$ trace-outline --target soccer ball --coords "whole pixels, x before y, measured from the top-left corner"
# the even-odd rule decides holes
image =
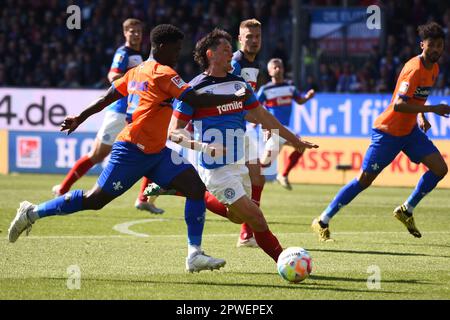
[[[278,273],[286,280],[294,283],[298,283],[306,279],[310,274],[312,270],[312,259],[309,254],[306,250],[300,247],[289,247],[283,251],[280,255],[278,259],[277,264]]]

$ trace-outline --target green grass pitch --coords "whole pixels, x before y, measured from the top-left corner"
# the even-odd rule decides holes
[[[393,208],[404,201],[412,190],[404,188],[370,188],[337,215],[331,225],[332,236],[338,241],[334,243],[320,243],[310,229],[311,220],[320,213],[334,196],[340,186],[294,185],[294,190],[290,192],[275,184],[267,184],[262,196],[262,207],[271,228],[284,247],[299,246],[306,248],[313,258],[313,274],[304,282],[296,285],[287,283],[277,274],[275,263],[259,249],[235,248],[239,226],[208,212],[204,233],[203,246],[207,253],[227,260],[226,266],[219,271],[188,274],[184,269],[186,250],[186,229],[183,216],[184,199],[170,196],[160,197],[156,203],[167,211],[161,216],[155,216],[136,210],[133,206],[138,188],[138,184],[100,211],[88,211],[63,217],[53,217],[41,220],[35,224],[29,237],[22,236],[14,245],[7,242],[7,230],[20,201],[25,200],[38,203],[51,198],[51,187],[63,177],[54,175],[13,175],[0,177],[0,299],[252,299],[282,299],[286,300],[317,299],[450,299],[450,191],[442,189],[433,191],[415,211],[416,222],[423,235],[421,239],[414,239],[392,215]],[[71,291],[66,284],[73,284],[68,267],[77,265],[81,272],[80,289]],[[379,289],[368,286],[368,278],[374,274],[371,265],[379,268],[381,280]],[[138,237],[117,232],[114,226],[131,222],[130,230],[148,237]],[[89,189],[97,179],[91,176],[79,181],[75,187]]]

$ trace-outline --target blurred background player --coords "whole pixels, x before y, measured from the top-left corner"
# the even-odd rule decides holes
[[[359,193],[368,188],[385,167],[390,164],[401,151],[414,163],[423,163],[429,170],[422,176],[414,190],[404,204],[394,209],[393,216],[403,223],[411,234],[415,237],[420,238],[421,234],[414,223],[413,210],[424,197],[435,188],[438,183],[448,173],[448,168],[441,154],[425,133],[431,126],[425,117],[423,113],[432,112],[440,116],[448,117],[450,113],[450,108],[447,104],[431,105],[425,105],[428,96],[438,76],[439,68],[437,63],[443,52],[445,35],[441,26],[434,22],[428,24],[419,26],[418,31],[421,41],[420,46],[422,50],[421,54],[410,59],[403,68],[398,78],[396,87],[390,104],[380,116],[376,119],[372,133],[372,140],[364,158],[361,174],[341,189],[333,200],[321,215],[313,221],[312,228],[319,236],[319,240],[324,241],[330,240],[329,221],[340,209],[350,203]]]
[[[110,154],[114,141],[119,133],[130,119],[130,115],[134,110],[127,110],[127,96],[107,106],[102,125],[98,132],[93,146],[90,152],[79,159],[65,177],[61,184],[54,186],[52,190],[56,197],[68,192],[74,183],[84,175],[95,165],[102,162]],[[126,40],[125,44],[116,50],[110,70],[108,74],[108,79],[110,83],[124,75],[126,71],[138,65],[142,62],[141,49],[143,26],[140,20],[136,19],[128,19],[123,22],[123,33]],[[151,197],[148,199],[143,195],[143,191],[150,181],[144,178],[141,186],[141,190],[135,203],[135,207],[140,210],[145,210],[157,214],[165,213],[163,209],[157,208],[154,204],[156,197]]]
[[[240,22],[238,40],[240,45],[240,49],[234,52],[232,62],[232,73],[242,77],[246,82],[250,84],[253,90],[256,91],[260,66],[257,56],[261,48],[262,41],[261,28],[261,23],[255,19],[250,19]],[[252,134],[247,134],[248,148],[248,152],[247,165],[249,172],[252,187],[251,198],[258,206],[260,205],[261,197],[265,182],[265,178],[262,174],[261,166],[258,158],[258,143]],[[245,223],[241,225],[240,234],[237,243],[237,247],[257,247],[257,245],[251,227]]]
[[[278,119],[283,126],[289,127],[292,110],[292,105],[293,101],[299,104],[304,104],[315,95],[314,90],[309,90],[303,98],[300,93],[293,84],[292,81],[285,80],[284,75],[284,70],[283,61],[278,58],[273,58],[268,62],[267,67],[268,73],[272,80],[260,88],[257,95],[259,102],[271,113]],[[283,145],[289,145],[286,140],[276,135],[271,135],[268,139],[265,145],[265,149],[260,161],[263,167],[267,167],[271,165],[272,161],[276,159]],[[277,181],[286,189],[291,190],[292,188],[288,178],[288,174],[297,163],[303,154],[304,150],[293,150],[284,164],[283,171],[277,175]]]
[[[68,134],[72,132],[90,116],[99,112],[113,102],[123,97],[139,97],[130,99],[131,107],[135,107],[129,124],[121,131],[113,145],[110,160],[93,187],[90,191],[74,190],[52,200],[36,205],[26,201],[22,202],[8,230],[9,241],[13,243],[26,230],[28,234],[36,220],[57,215],[65,215],[86,210],[99,210],[116,198],[123,194],[144,176],[149,178],[164,188],[174,188],[186,195],[185,216],[188,232],[188,255],[186,259],[186,270],[191,272],[195,271],[219,269],[225,265],[225,260],[215,258],[205,255],[201,248],[202,237],[205,220],[205,203],[204,198],[205,186],[192,165],[182,161],[178,154],[166,146],[168,129],[172,113],[172,105],[166,102],[176,98],[196,107],[205,107],[213,105],[221,105],[247,99],[253,91],[241,89],[236,89],[228,94],[215,95],[208,93],[199,93],[183,81],[173,68],[178,59],[184,34],[174,25],[162,24],[155,27],[151,32],[151,42],[152,48],[150,58],[135,68],[130,69],[124,76],[114,81],[107,92],[91,104],[80,115],[66,117],[61,126],[62,131],[67,130]]]
[[[246,128],[245,117],[247,113],[254,119],[268,129],[277,129],[284,138],[292,143],[296,149],[317,148],[314,144],[299,139],[291,132],[280,124],[278,120],[258,103],[256,97],[253,93],[250,97],[242,102],[237,100],[232,103],[223,105],[214,105],[208,108],[194,109],[185,101],[176,103],[169,130],[169,135],[185,128],[189,121],[193,121],[195,136],[200,139],[202,143],[208,144],[212,143],[222,145],[227,153],[219,157],[211,157],[200,152],[198,171],[201,178],[209,192],[228,208],[225,217],[234,222],[239,223],[246,222],[252,229],[257,243],[276,263],[282,248],[278,240],[271,232],[260,208],[251,198],[251,186],[248,168],[245,163],[245,132]],[[232,93],[236,87],[245,86],[253,92],[249,83],[245,82],[242,77],[230,73],[232,56],[231,36],[223,30],[215,29],[199,41],[196,45],[194,59],[204,71],[189,83],[194,89],[200,92],[225,93]],[[230,135],[234,135],[233,139],[229,139]]]

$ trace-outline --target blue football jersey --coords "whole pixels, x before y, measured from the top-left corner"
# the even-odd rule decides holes
[[[176,101],[174,105],[174,116],[182,120],[188,121],[192,120],[194,129],[194,139],[207,143],[218,143],[224,145],[226,149],[226,155],[219,159],[214,159],[203,153],[199,153],[199,161],[200,165],[208,169],[212,169],[236,162],[244,157],[245,116],[246,111],[260,106],[254,94],[245,101],[237,100],[227,104],[195,109],[186,103],[181,101]],[[245,86],[249,89],[252,90],[249,84],[241,77],[228,73],[226,77],[214,77],[202,74],[193,79],[189,84],[196,90],[201,93],[207,92],[215,94],[232,94],[237,90]]]
[[[126,73],[130,69],[140,64],[143,60],[141,54],[131,48],[125,46],[121,46],[116,50],[110,70],[115,72],[122,73]],[[125,97],[116,101],[107,107],[107,110],[119,113],[125,114],[127,109],[127,97]]]

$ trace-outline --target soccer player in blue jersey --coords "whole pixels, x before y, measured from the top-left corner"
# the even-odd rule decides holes
[[[316,148],[317,145],[298,139],[295,135],[279,123],[277,119],[260,105],[253,93],[247,100],[218,105],[214,105],[209,108],[193,109],[187,102],[180,102],[176,103],[169,130],[170,137],[176,134],[192,120],[194,128],[194,137],[202,143],[219,145],[223,146],[224,155],[212,157],[204,153],[199,153],[198,166],[198,171],[209,192],[228,208],[227,216],[232,222],[239,223],[246,222],[252,228],[257,244],[276,262],[282,250],[280,243],[270,230],[261,210],[251,199],[251,185],[248,168],[245,164],[245,118],[247,114],[259,123],[269,130],[274,129],[297,149]],[[252,88],[242,77],[230,74],[232,57],[231,36],[223,30],[215,29],[196,44],[194,58],[204,71],[189,83],[196,91],[225,94],[230,93],[240,87]]]
[[[284,75],[284,70],[283,61],[278,58],[273,58],[268,62],[267,67],[268,72],[271,77],[271,81],[260,88],[257,94],[258,99],[263,106],[279,120],[282,125],[289,127],[293,101],[299,104],[303,104],[315,96],[314,90],[309,90],[303,98],[300,93],[291,81],[285,80]],[[277,157],[283,145],[289,145],[286,140],[275,135],[270,137],[266,143],[264,153],[260,160],[263,167],[270,166],[271,162]],[[291,190],[292,188],[288,178],[289,173],[294,167],[303,154],[304,150],[294,150],[289,156],[285,164],[282,172],[277,175],[278,182],[286,189]]]
[[[127,98],[125,97],[109,105],[106,109],[103,122],[98,132],[93,146],[90,152],[78,159],[72,168],[67,174],[61,184],[55,185],[52,190],[56,197],[68,192],[71,188],[73,184],[85,174],[95,165],[102,162],[111,152],[113,143],[119,133],[131,119],[132,110],[127,110]],[[123,33],[126,41],[124,45],[118,48],[115,53],[108,75],[108,79],[110,83],[124,75],[126,71],[138,65],[143,61],[140,51],[141,47],[143,27],[141,20],[131,18],[123,21]],[[142,182],[140,193],[135,203],[135,207],[140,210],[145,210],[157,214],[162,214],[164,210],[156,207],[154,204],[156,197],[151,197],[148,199],[142,194],[144,189],[149,183],[148,179],[144,178]]]
[[[445,34],[441,26],[433,22],[418,27],[421,43],[422,53],[410,59],[403,68],[399,76],[390,104],[375,121],[372,134],[372,140],[364,159],[360,175],[342,188],[321,215],[313,220],[312,228],[319,236],[320,241],[331,241],[329,226],[329,222],[340,209],[347,205],[360,193],[370,186],[383,169],[391,163],[400,152],[404,152],[413,163],[423,163],[429,170],[422,176],[413,192],[403,204],[393,210],[394,217],[404,224],[410,234],[417,238],[422,236],[416,225],[413,216],[413,210],[423,198],[435,188],[440,180],[444,178],[448,171],[447,165],[442,155],[425,133],[431,126],[424,116],[425,112],[432,112],[440,116],[448,117],[450,113],[450,108],[447,104],[431,105],[425,105],[427,99],[433,85],[438,77],[439,68],[437,63],[444,50],[444,44]]]

